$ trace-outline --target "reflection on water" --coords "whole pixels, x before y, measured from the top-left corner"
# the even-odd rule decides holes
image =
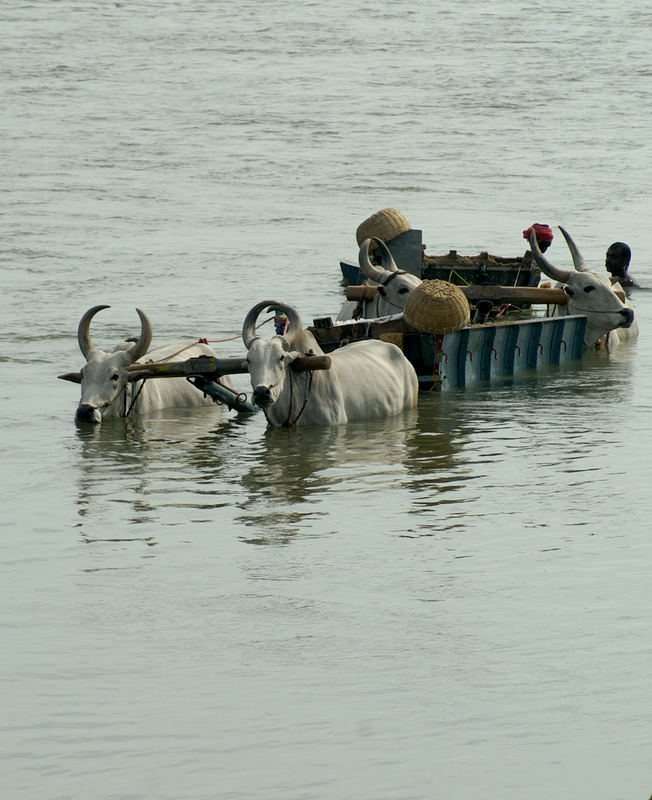
[[[417,412],[413,410],[382,420],[361,420],[349,424],[330,427],[309,427],[290,430],[268,428],[260,439],[250,461],[240,478],[247,500],[238,504],[241,510],[240,519],[247,526],[256,529],[256,536],[247,540],[259,543],[286,537],[300,529],[305,530],[319,519],[331,516],[334,507],[346,514],[347,497],[350,493],[363,494],[390,489],[403,465],[406,439],[417,426]],[[337,518],[330,522],[330,530],[337,529]]]
[[[616,434],[608,416],[599,413],[607,403],[617,408],[630,394],[632,361],[624,349],[617,357],[606,353],[589,354],[581,364],[562,365],[495,384],[421,396],[418,408],[383,420],[358,421],[343,426],[290,429],[268,428],[261,414],[251,418],[171,410],[143,418],[105,421],[103,425],[79,429],[80,459],[77,507],[82,538],[88,542],[141,541],[151,546],[159,541],[163,527],[203,523],[218,531],[227,526],[244,526],[243,540],[252,543],[287,543],[294,535],[326,535],[338,530],[342,520],[358,514],[362,523],[382,509],[389,529],[400,535],[449,535],[479,524],[522,522],[524,497],[541,495],[540,502],[551,502],[540,485],[565,480],[589,495],[596,480],[604,481],[603,459]]]
[[[202,452],[198,445],[208,430],[215,434],[223,425],[225,430],[224,447],[229,447],[229,429],[239,430],[238,420],[209,408],[196,411],[173,409],[161,411],[145,417],[109,420],[98,426],[82,426],[77,429],[81,458],[78,483],[78,512],[83,537],[89,541],[108,540],[94,532],[113,523],[117,526],[121,523],[156,526],[161,524],[161,511],[170,508],[188,508],[194,512],[221,507],[225,502],[202,501],[201,475],[197,486],[196,462],[202,463]],[[214,453],[211,458],[211,468],[219,470],[219,457]],[[152,543],[154,537],[143,533],[142,540]],[[132,535],[127,532],[123,541],[131,540]]]

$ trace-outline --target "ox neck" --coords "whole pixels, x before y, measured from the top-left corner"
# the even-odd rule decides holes
[[[300,373],[294,373],[290,367],[286,373],[282,388],[277,399],[272,408],[264,408],[265,417],[270,424],[280,427],[294,427],[302,416],[306,408],[311,393],[313,377],[312,371],[307,371]]]

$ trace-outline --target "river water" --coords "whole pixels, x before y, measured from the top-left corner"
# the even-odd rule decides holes
[[[2,5],[2,191],[0,195],[2,501],[0,644],[3,662],[0,787],[7,800],[238,800],[410,800],[432,798],[646,800],[652,791],[651,494],[652,298],[643,288],[633,298],[642,333],[637,343],[499,385],[422,396],[418,408],[399,417],[326,429],[268,430],[261,415],[245,420],[216,408],[192,414],[174,411],[79,429],[72,421],[79,388],[55,377],[81,366],[76,323],[90,305],[111,304],[92,324],[95,342],[107,348],[139,330],[136,305],[152,317],[155,343],[209,337],[224,357],[242,353],[238,333],[248,308],[267,297],[293,303],[306,321],[336,312],[342,297],[338,260],[356,258],[355,228],[369,215],[390,205],[423,230],[428,252],[523,254],[522,230],[536,220],[567,227],[592,265],[602,268],[606,246],[619,239],[632,245],[634,276],[650,287],[652,13],[645,2],[531,6],[509,0],[266,2],[6,0]],[[559,234],[547,254],[560,267],[571,263]]]

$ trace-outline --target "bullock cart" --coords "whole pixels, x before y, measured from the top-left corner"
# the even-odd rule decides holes
[[[483,251],[476,255],[464,256],[454,250],[442,255],[429,255],[425,253],[421,230],[411,228],[404,218],[400,221],[395,217],[401,213],[391,209],[385,209],[369,219],[358,228],[357,235],[359,245],[368,237],[378,236],[386,243],[399,270],[404,270],[424,280],[443,280],[461,286],[483,285],[496,286],[535,287],[539,284],[540,272],[529,250],[522,256],[510,257],[496,256]],[[339,261],[343,282],[348,285],[361,285],[366,279],[358,263]],[[394,220],[386,215],[394,211]]]
[[[489,381],[511,376],[548,365],[555,365],[582,358],[587,319],[584,315],[570,315],[558,317],[539,317],[522,314],[520,318],[490,318],[489,314],[497,302],[510,302],[517,298],[523,302],[551,302],[564,294],[558,290],[528,288],[527,294],[511,292],[515,287],[494,287],[490,290],[470,286],[464,292],[476,299],[476,321],[480,315],[483,321],[469,322],[454,330],[442,329],[438,332],[420,330],[408,322],[403,314],[372,320],[363,319],[334,322],[330,317],[315,319],[310,330],[326,354],[346,342],[374,338],[390,341],[398,345],[415,368],[421,391],[441,391],[454,388],[462,388],[479,381]],[[349,296],[356,297],[350,286]]]
[[[372,339],[388,341],[398,345],[417,371],[420,391],[441,391],[454,388],[462,388],[479,381],[489,381],[518,374],[541,367],[581,359],[587,318],[579,315],[553,318],[536,317],[470,324],[454,332],[436,334],[415,330],[401,314],[380,319],[334,322],[329,317],[315,319],[309,329],[326,355],[347,343]],[[130,371],[134,380],[153,378],[186,378],[201,392],[237,411],[252,412],[257,410],[244,393],[238,393],[220,383],[221,376],[247,373],[247,362],[241,357],[220,358],[198,357],[183,361],[133,366]],[[327,356],[304,356],[293,365],[295,372],[329,369]]]

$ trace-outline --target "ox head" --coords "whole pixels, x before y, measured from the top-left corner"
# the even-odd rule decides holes
[[[397,313],[403,309],[410,292],[421,283],[421,279],[411,273],[399,270],[389,249],[383,240],[377,237],[373,237],[364,241],[359,252],[359,263],[361,270],[366,277],[379,284],[378,292],[389,305],[395,307]],[[371,263],[369,252],[372,241],[380,251],[382,268]]]
[[[302,321],[297,311],[291,306],[271,300],[266,300],[255,305],[248,313],[243,324],[242,337],[248,352],[247,363],[253,391],[252,396],[253,402],[264,410],[272,406],[278,399],[283,389],[287,372],[291,364],[301,354],[292,349],[302,332]],[[286,334],[276,335],[267,340],[257,336],[255,331],[257,318],[263,310],[279,312],[286,315],[288,323]]]
[[[568,245],[573,260],[574,270],[562,270],[552,265],[542,254],[533,231],[530,235],[530,245],[535,261],[543,273],[560,284],[568,298],[566,308],[568,314],[579,314],[587,316],[587,326],[584,343],[588,346],[593,346],[606,333],[617,328],[629,328],[634,320],[634,311],[617,296],[607,275],[593,271],[589,268],[573,240],[566,230],[560,226],[561,231]]]
[[[76,421],[100,423],[104,414],[119,397],[130,378],[127,366],[143,356],[148,350],[152,337],[152,327],[148,315],[140,309],[136,309],[141,321],[141,334],[136,342],[121,342],[113,352],[106,353],[94,346],[90,333],[90,324],[95,314],[109,306],[99,305],[91,308],[82,316],[78,328],[78,340],[81,351],[87,362],[80,372],[81,384],[81,397],[76,413]]]

